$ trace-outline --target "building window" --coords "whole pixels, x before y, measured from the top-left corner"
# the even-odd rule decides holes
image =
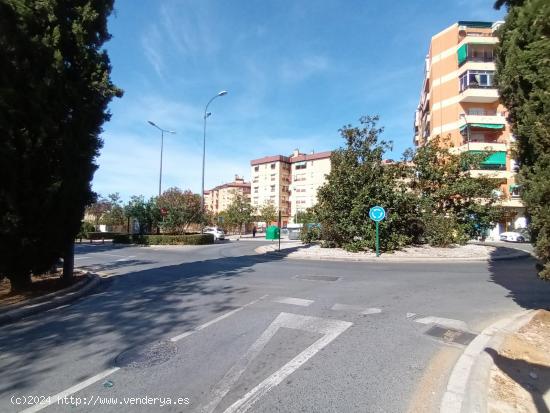
[[[305,162],[300,162],[295,164],[295,169],[297,170],[306,169],[307,165],[307,163]]]
[[[271,174],[271,181],[275,181],[276,179],[276,174]]]
[[[494,71],[485,71],[467,70],[464,74],[460,76],[459,80],[460,84],[460,93],[469,88],[492,88],[493,86]]]
[[[273,163],[270,165],[271,169],[275,169],[276,168],[276,164],[274,163]]]
[[[258,187],[254,187],[254,193],[258,193]]]
[[[258,172],[259,170],[259,166],[255,166],[254,168],[254,172]]]
[[[272,185],[270,186],[271,192],[275,192],[275,185]]]

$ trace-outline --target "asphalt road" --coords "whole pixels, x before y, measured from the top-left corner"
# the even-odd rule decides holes
[[[0,411],[89,412],[381,412],[436,411],[448,374],[467,342],[492,322],[527,308],[550,308],[550,284],[537,280],[532,259],[483,263],[355,263],[303,261],[256,255],[253,250],[262,242],[244,241],[196,247],[116,247],[98,244],[77,246],[76,264],[100,272],[105,276],[97,292],[69,305],[0,328]]]

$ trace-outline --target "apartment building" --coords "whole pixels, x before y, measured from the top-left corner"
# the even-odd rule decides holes
[[[258,213],[262,206],[268,203],[275,205],[276,209],[281,211],[283,226],[293,221],[297,213],[313,206],[317,201],[317,190],[325,181],[326,177],[330,172],[330,160],[331,152],[325,152],[305,154],[296,150],[289,156],[277,155],[260,158],[251,161],[251,203]]]
[[[204,191],[205,206],[207,209],[215,214],[225,211],[235,198],[236,194],[240,194],[246,197],[250,198],[251,186],[250,182],[245,182],[244,178],[236,175],[234,181],[217,186],[215,188]]]
[[[507,110],[501,103],[494,81],[495,69],[494,50],[498,40],[494,32],[502,22],[459,21],[432,37],[425,63],[425,69],[419,104],[415,113],[414,132],[414,145],[421,146],[438,135],[443,139],[443,144],[448,145],[456,152],[471,151],[492,151],[477,171],[472,171],[473,176],[489,176],[500,182],[500,190],[498,194],[500,201],[507,211],[507,218],[495,228],[491,235],[495,237],[501,232],[517,227],[525,227],[524,208],[520,198],[520,189],[516,181],[516,164],[510,155],[514,139],[506,120]]]

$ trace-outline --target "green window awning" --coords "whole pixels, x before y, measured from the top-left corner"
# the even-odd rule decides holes
[[[497,152],[493,152],[481,163],[484,165],[506,165],[506,152],[504,151],[495,151]],[[482,151],[470,151],[470,153],[475,154],[480,154],[484,152]]]
[[[504,129],[504,124],[499,124],[479,123],[471,123],[470,126],[473,127],[488,129]]]
[[[460,65],[466,60],[467,56],[467,44],[463,44],[457,51],[458,63]]]

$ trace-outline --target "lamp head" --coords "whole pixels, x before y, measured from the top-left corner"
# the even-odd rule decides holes
[[[222,92],[221,90],[218,94],[218,96],[222,96],[227,95],[228,92],[224,90]]]
[[[155,127],[157,127],[157,125],[153,122],[149,120],[148,123]]]

